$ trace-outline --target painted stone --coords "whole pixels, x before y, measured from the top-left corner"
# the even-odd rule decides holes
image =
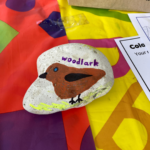
[[[104,95],[109,92],[112,87],[114,83],[114,78],[112,68],[109,62],[105,56],[101,52],[94,48],[84,44],[73,43],[69,44],[66,44],[55,47],[43,53],[38,57],[37,62],[38,77],[37,78],[28,89],[24,97],[23,101],[23,105],[24,109],[32,113],[37,114],[49,114],[61,111],[84,106],[96,99]]]

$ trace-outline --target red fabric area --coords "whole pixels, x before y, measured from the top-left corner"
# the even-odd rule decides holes
[[[51,0],[51,2],[46,0],[37,0],[34,8],[29,11],[25,12],[18,12],[10,9],[6,7],[4,2],[1,6],[1,11],[4,14],[0,16],[0,19],[15,29],[19,33],[5,48],[0,55],[0,66],[1,70],[0,77],[0,113],[10,112],[23,109],[22,105],[23,97],[25,93],[28,88],[37,77],[38,76],[36,62],[39,55],[45,51],[55,46],[63,44],[68,43],[67,37],[65,36],[58,38],[54,39],[49,35],[39,26],[37,22],[46,18],[54,11],[59,11],[58,4],[56,0]]]

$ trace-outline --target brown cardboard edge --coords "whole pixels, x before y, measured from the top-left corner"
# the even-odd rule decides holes
[[[81,4],[79,5],[73,3],[73,2],[68,0],[68,4],[72,6],[83,7],[87,8],[85,7],[92,8],[96,8],[105,9],[114,10],[118,11],[116,10],[125,11],[135,12],[146,13],[150,13],[150,8],[148,12],[147,10],[145,11],[137,9],[131,9],[133,10],[129,9],[123,9],[115,8],[111,9],[107,7],[108,8],[97,7],[87,6],[89,5],[85,6]]]

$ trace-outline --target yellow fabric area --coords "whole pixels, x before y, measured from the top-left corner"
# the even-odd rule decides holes
[[[119,57],[118,49],[116,47],[112,48],[96,48],[103,53],[107,58],[111,65],[111,66],[115,65],[118,61]]]
[[[150,117],[150,103],[145,94],[140,88],[141,88],[136,79],[133,73],[130,69],[125,75],[117,78],[115,78],[115,83],[111,90],[106,95],[95,100],[86,106],[86,108],[95,144],[97,150],[149,150],[150,146],[148,143],[148,136],[150,130],[148,126]],[[120,20],[113,17],[99,16],[86,11],[77,10],[68,5],[67,0],[58,0],[60,8],[62,18],[64,17],[68,17],[80,14],[83,14],[89,22],[88,24],[80,25],[72,27],[66,29],[66,33],[69,40],[94,39],[107,39],[121,37],[127,37],[134,36],[138,35],[131,22]],[[117,130],[114,133],[110,138],[110,142],[112,139],[112,143],[105,141],[107,144],[100,146],[101,144],[96,143],[96,136],[99,140],[98,134],[105,128],[108,121],[112,123],[112,126],[116,126]],[[110,48],[100,47],[96,48],[101,51],[108,59],[111,65],[113,66],[118,63],[119,57],[119,53],[117,47]],[[125,114],[120,125],[117,126],[111,119],[115,116],[119,118],[119,114]],[[121,13],[125,15],[130,12],[112,10],[112,12],[116,12]],[[117,112],[116,108],[120,109],[119,108],[120,106],[124,106],[121,112]],[[106,137],[110,137],[109,128],[107,134],[103,135]],[[118,105],[122,100],[123,105]],[[128,102],[123,102],[125,98]],[[141,118],[144,114],[144,120]],[[134,103],[130,106],[130,102]],[[137,92],[133,92],[137,90]],[[135,99],[132,98],[135,97]]]
[[[124,119],[118,128],[115,134],[114,134],[113,138],[116,143],[121,149],[140,150],[144,149],[145,144],[146,146],[147,140],[147,132],[144,126],[138,121],[134,119]]]
[[[132,83],[136,82],[136,78],[129,78],[134,76],[131,70],[121,79],[120,78],[116,79],[115,80],[114,86],[112,87],[111,91],[102,97],[99,98],[95,100],[91,103],[86,106],[86,111],[87,109],[88,116],[94,139],[95,139],[96,136],[105,124],[112,113],[120,101],[123,96],[124,94],[125,96],[126,91]],[[129,80],[130,82],[130,83],[128,82]]]
[[[137,108],[146,112],[150,115],[150,103],[145,94],[144,91],[142,91],[137,99],[133,105],[133,107]]]
[[[69,40],[78,39],[102,39],[116,37],[125,37],[136,36],[137,34],[137,33],[133,26],[130,22],[127,22],[112,18],[108,17],[100,17],[92,14],[88,12],[84,12],[79,10],[74,9],[69,5],[68,4],[67,0],[58,0],[59,5],[61,13],[61,17],[68,17],[76,15],[81,14],[83,13],[87,19],[89,23],[89,24],[84,25],[80,25],[72,28],[66,29],[66,33]]]

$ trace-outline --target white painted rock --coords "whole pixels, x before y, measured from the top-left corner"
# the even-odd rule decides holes
[[[91,102],[95,99],[100,97],[106,94],[112,87],[114,82],[114,78],[112,69],[107,59],[101,52],[96,49],[92,47],[87,45],[74,43],[75,44],[67,44],[58,46],[51,49],[45,52],[40,55],[37,61],[38,77],[32,84],[27,91],[24,97],[23,102],[23,107],[28,111],[35,114],[49,114],[73,108],[81,107],[86,105]]]

